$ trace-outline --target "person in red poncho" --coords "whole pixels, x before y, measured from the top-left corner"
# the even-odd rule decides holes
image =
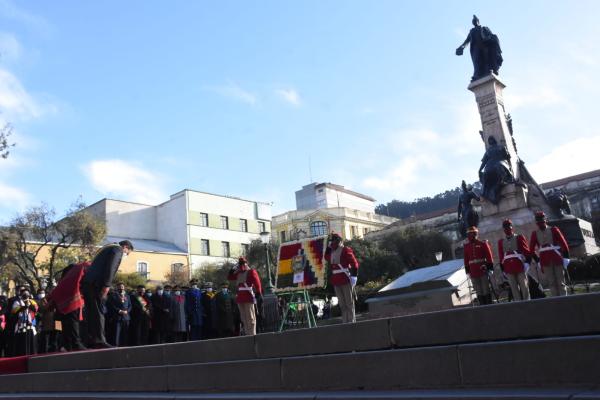
[[[236,302],[240,311],[240,315],[244,329],[245,335],[256,335],[257,308],[260,313],[262,309],[262,288],[260,279],[257,272],[249,267],[247,261],[243,256],[238,259],[238,265],[229,271],[228,280],[236,284],[237,290]]]
[[[354,323],[355,321],[354,288],[357,282],[357,277],[359,264],[351,248],[343,245],[341,236],[336,233],[332,233],[330,237],[330,243],[325,252],[325,260],[329,263],[331,274],[330,282],[334,288],[342,314],[342,322],[347,323]]]
[[[47,299],[49,306],[57,309],[57,318],[61,320],[63,340],[65,349],[69,351],[80,350],[85,350],[86,348],[82,343],[79,329],[80,323],[83,319],[82,308],[83,310],[84,302],[80,289],[80,284],[81,280],[91,263],[86,261],[78,264],[71,264],[62,271],[62,275],[57,285],[48,296]]]
[[[533,257],[540,264],[542,271],[548,282],[552,296],[557,296],[566,295],[565,276],[564,269],[568,263],[569,255],[569,247],[560,229],[556,227],[548,227],[546,215],[542,210],[535,213],[535,220],[538,228],[531,233],[530,243],[529,247]],[[539,256],[534,253],[538,248]]]
[[[505,274],[509,283],[514,300],[530,300],[530,295],[527,280],[527,272],[531,257],[530,257],[528,244],[526,238],[520,234],[515,234],[512,222],[509,218],[503,221],[503,229],[506,237],[498,241],[498,255],[502,270]]]

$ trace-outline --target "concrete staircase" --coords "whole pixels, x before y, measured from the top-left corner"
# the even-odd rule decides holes
[[[600,293],[460,309],[409,316],[246,337],[32,357],[29,361],[29,373],[0,376],[0,399],[260,399],[596,399],[600,399]]]

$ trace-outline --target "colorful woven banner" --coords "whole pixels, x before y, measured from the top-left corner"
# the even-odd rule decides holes
[[[277,268],[277,274],[276,291],[282,292],[303,289],[307,289],[326,286],[326,271],[324,258],[327,242],[327,236],[320,236],[281,244],[279,250]]]

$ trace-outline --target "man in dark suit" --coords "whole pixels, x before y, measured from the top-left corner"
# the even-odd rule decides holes
[[[133,246],[130,241],[125,240],[115,244],[105,245],[97,254],[94,258],[91,265],[87,270],[81,282],[81,291],[84,298],[86,311],[89,342],[90,347],[95,348],[108,348],[112,346],[106,342],[105,333],[105,321],[103,310],[105,301],[115,275],[121,262],[122,258],[127,256],[133,250]]]

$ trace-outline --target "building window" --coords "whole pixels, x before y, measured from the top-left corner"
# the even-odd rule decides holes
[[[259,233],[266,232],[265,223],[260,221],[258,223]]]
[[[200,226],[204,227],[208,227],[208,214],[206,213],[200,213]]]
[[[324,221],[315,221],[310,224],[311,236],[319,236],[326,235],[327,233],[327,223]]]
[[[354,238],[358,236],[358,231],[357,226],[353,225],[351,225],[351,237]]]
[[[224,229],[229,229],[228,218],[227,216],[222,216],[220,217],[221,223],[221,228]]]
[[[184,271],[184,264],[182,263],[173,263],[171,266],[171,274],[178,274]]]
[[[246,219],[240,219],[240,228],[242,232],[248,232],[247,221]]]
[[[281,231],[280,234],[280,242],[282,243],[286,242],[286,233],[285,231]]]
[[[248,244],[242,244],[242,255],[246,257],[248,254],[250,249],[250,245]]]
[[[230,256],[230,246],[229,242],[221,242],[222,244],[222,256],[225,257],[229,258]]]
[[[146,280],[148,280],[149,271],[148,267],[148,263],[143,261],[138,261],[137,264],[137,273],[141,276]]]
[[[210,255],[209,242],[209,240],[201,239],[201,255],[205,255],[206,256]]]
[[[363,228],[363,235],[365,235],[369,232],[369,228]]]

